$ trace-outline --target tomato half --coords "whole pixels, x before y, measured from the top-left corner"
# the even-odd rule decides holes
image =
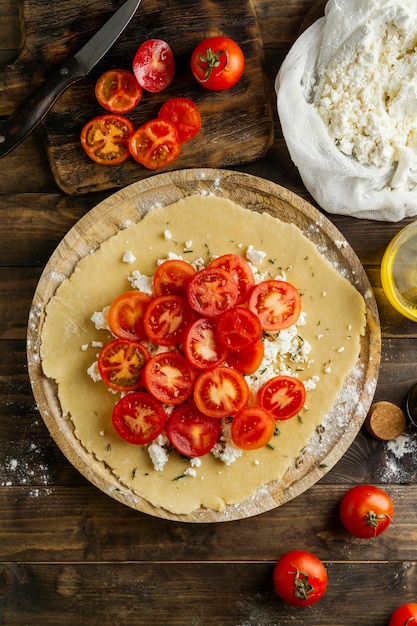
[[[140,86],[148,92],[156,93],[162,91],[172,82],[175,72],[175,64],[174,55],[172,50],[168,43],[160,39],[151,39],[146,41],[140,46],[135,55],[133,61],[133,71]]]
[[[199,110],[196,104],[188,98],[182,97],[175,97],[165,102],[158,113],[158,117],[172,122],[177,129],[180,142],[186,142],[192,139],[199,131],[201,127],[201,118]]]
[[[341,520],[344,526],[349,533],[356,537],[363,538],[372,538],[382,533],[391,524],[394,514],[394,506],[391,498],[386,492],[379,488],[371,485],[359,485],[346,492],[341,501],[340,506],[340,514]]]
[[[247,383],[242,374],[235,370],[229,367],[220,365],[214,368],[204,371],[197,379],[194,390],[194,400],[197,406],[202,413],[211,417],[222,418],[234,415],[247,404],[249,397],[249,389]]]
[[[141,384],[141,375],[149,355],[143,344],[125,339],[116,339],[104,345],[99,354],[98,359],[98,367],[100,375],[104,383],[113,390],[125,392],[137,389]]]
[[[193,75],[197,82],[208,89],[218,91],[224,90],[229,88],[236,84],[241,77],[244,70],[245,62],[243,51],[237,43],[228,37],[220,36],[214,36],[201,41],[194,49],[191,56],[191,70]]]
[[[115,405],[112,414],[112,423],[117,433],[124,439],[130,443],[134,444],[143,445],[148,444],[161,434],[164,428],[166,420],[166,414],[161,404],[146,392],[132,392],[122,397]]]
[[[209,263],[208,268],[220,267],[232,275],[238,284],[238,295],[237,304],[241,304],[247,300],[250,291],[255,284],[254,275],[248,262],[240,256],[231,253],[229,254],[221,255]]]
[[[153,278],[153,289],[156,295],[160,296],[165,295],[181,295],[186,296],[188,282],[197,272],[190,263],[179,259],[170,259],[160,264],[156,269]]]
[[[166,426],[166,434],[170,442],[179,453],[189,457],[203,456],[209,452],[217,442],[220,432],[220,420],[203,415],[192,402],[190,402],[174,408],[167,421]]]
[[[181,343],[186,329],[193,320],[195,314],[190,307],[185,297],[173,295],[155,297],[148,306],[144,314],[144,327],[148,337],[154,342],[162,346],[172,346]]]
[[[293,606],[301,607],[310,605],[321,599],[327,589],[328,577],[327,572],[322,562],[313,554],[309,552],[301,550],[292,550],[283,555],[277,562],[274,568],[273,575],[273,580],[276,591],[283,601]]]
[[[129,140],[134,131],[133,124],[126,118],[120,115],[112,114],[107,114],[95,118],[86,123],[81,132],[81,145],[89,157],[94,161],[103,165],[113,165],[121,163],[129,157]]]
[[[406,603],[396,608],[391,615],[389,621],[388,626],[417,626],[417,603]]]
[[[184,356],[174,351],[170,351],[162,353],[156,354],[149,359],[144,368],[143,378],[146,389],[156,398],[161,402],[171,405],[178,405],[187,400],[192,395],[196,375],[195,371]]]
[[[189,362],[198,369],[205,369],[216,366],[225,361],[229,351],[218,342],[216,332],[216,325],[213,320],[205,318],[199,318],[189,326],[184,334],[183,349]]]
[[[260,341],[255,342],[255,343],[243,350],[230,352],[227,357],[227,364],[245,375],[253,374],[260,366],[264,356],[264,344]]]
[[[236,446],[242,449],[249,450],[258,449],[264,446],[270,441],[274,434],[275,426],[275,420],[273,416],[259,406],[254,405],[245,407],[236,413],[233,418],[231,425],[231,437]]]
[[[284,420],[289,419],[298,413],[304,405],[306,397],[306,390],[303,382],[296,378],[289,376],[277,376],[265,382],[258,392],[258,401],[261,406],[272,414],[276,420]]]
[[[98,80],[95,87],[95,95],[100,105],[104,108],[114,113],[123,114],[130,111],[137,106],[142,96],[142,89],[131,71],[124,69],[113,69],[105,72]]]
[[[301,298],[297,289],[292,285],[286,281],[274,280],[263,281],[254,287],[249,298],[249,309],[259,316],[263,329],[267,331],[274,331],[287,328],[296,323],[301,311]]]
[[[262,334],[262,328],[261,323],[257,315],[256,315],[248,309],[240,306],[236,306],[221,313],[216,319],[217,327],[217,337],[220,342],[225,348],[233,351],[244,350],[259,340]]]
[[[111,332],[117,337],[135,340],[145,339],[147,336],[144,328],[143,321],[144,314],[147,307],[152,300],[151,295],[138,291],[130,291],[122,294],[115,299],[110,306],[107,318]]]
[[[193,309],[202,315],[208,317],[214,317],[235,305],[238,297],[238,290],[237,283],[229,273],[220,268],[206,268],[200,271],[189,281],[187,289],[187,294],[189,302]]]
[[[131,136],[129,142],[129,149],[134,159],[149,169],[156,169],[164,167],[175,160],[179,155],[181,150],[181,146],[177,131],[174,125],[170,121],[159,119],[154,119],[148,121],[136,130]]]

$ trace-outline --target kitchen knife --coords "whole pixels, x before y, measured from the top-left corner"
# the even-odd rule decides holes
[[[136,12],[141,0],[127,0],[87,43],[73,56],[64,63],[53,70],[42,84],[31,93],[0,126],[0,159],[7,154],[26,138],[45,116],[59,96],[73,83],[85,77],[107,52],[125,29]]]

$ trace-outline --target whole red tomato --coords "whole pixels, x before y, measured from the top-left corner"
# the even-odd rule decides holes
[[[286,553],[276,563],[273,574],[273,580],[276,591],[282,600],[290,605],[299,607],[308,606],[320,600],[327,588],[328,578],[327,572],[322,562],[313,554],[307,551],[299,550],[294,550]]]
[[[386,492],[379,488],[371,485],[359,485],[346,492],[341,501],[340,506],[340,514],[341,520],[347,531],[354,536],[360,538],[372,538],[382,533],[389,525],[393,519],[394,511],[393,503],[391,498]]]
[[[216,91],[221,91],[229,88],[236,84],[241,77],[244,69],[245,61],[244,55],[239,45],[230,38],[222,36],[216,36],[205,39],[198,44],[192,53],[191,58],[191,70],[194,77],[200,84],[208,89]]]
[[[417,603],[407,603],[398,607],[391,615],[388,626],[415,626],[417,623]]]

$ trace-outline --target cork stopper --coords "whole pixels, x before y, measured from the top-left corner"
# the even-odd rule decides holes
[[[387,401],[380,401],[372,405],[367,417],[365,424],[369,433],[376,438],[380,440],[386,441],[394,439],[403,433],[406,427],[406,418],[404,413],[399,406]]]

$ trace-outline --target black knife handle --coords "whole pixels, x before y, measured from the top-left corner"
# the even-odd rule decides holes
[[[86,73],[74,56],[53,70],[48,76],[45,81],[36,88],[15,110],[0,126],[0,159],[7,154],[26,138],[45,116],[56,100],[71,84],[84,77]]]

